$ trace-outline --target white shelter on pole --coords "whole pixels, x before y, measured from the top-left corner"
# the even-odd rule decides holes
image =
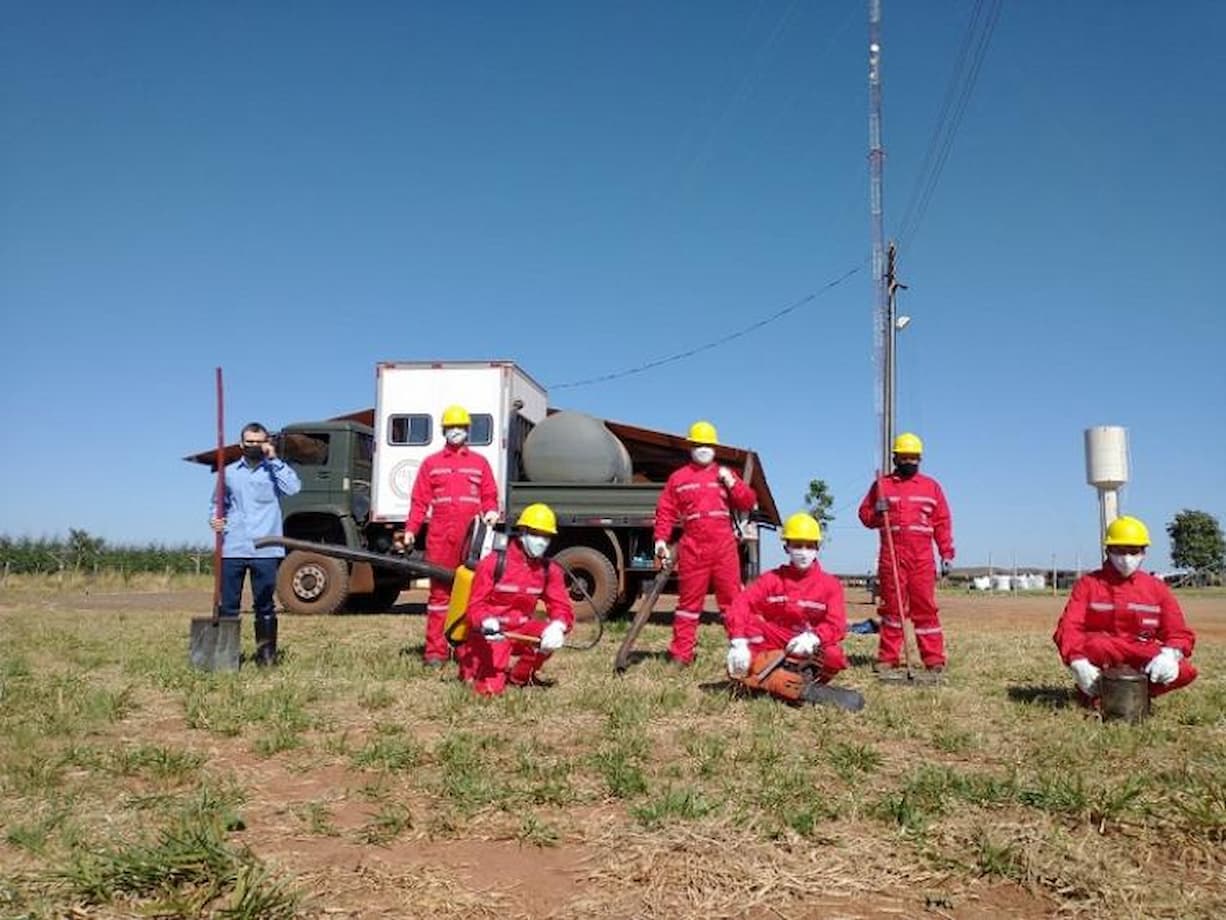
[[[1085,429],[1086,481],[1097,490],[1099,499],[1100,521],[1100,545],[1105,536],[1107,526],[1120,515],[1119,490],[1128,482],[1129,474],[1127,442],[1127,430],[1120,426],[1098,426]]]

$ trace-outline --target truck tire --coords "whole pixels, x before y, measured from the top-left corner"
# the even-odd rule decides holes
[[[279,567],[277,579],[277,594],[286,612],[305,615],[332,614],[341,609],[349,597],[349,566],[344,561],[313,552],[296,550],[289,553]]]
[[[595,615],[601,619],[606,618],[616,603],[619,594],[617,574],[612,562],[601,551],[585,546],[572,546],[559,551],[554,558],[556,562],[566,567],[591,597],[592,605],[588,603],[583,594],[576,586],[571,586],[570,593],[574,608],[576,619],[581,622],[589,621],[593,618],[593,603],[596,607]]]

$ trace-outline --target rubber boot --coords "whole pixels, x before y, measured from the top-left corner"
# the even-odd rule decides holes
[[[262,667],[272,666],[278,664],[277,641],[277,621],[275,616],[261,616],[257,615],[254,622],[256,643],[255,662],[257,666]]]

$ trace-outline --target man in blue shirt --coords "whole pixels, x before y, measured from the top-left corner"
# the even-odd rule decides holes
[[[243,427],[240,440],[243,457],[225,467],[224,513],[217,517],[215,496],[211,505],[210,527],[224,534],[220,616],[238,616],[245,573],[249,572],[255,613],[256,665],[266,666],[276,663],[277,627],[274,594],[278,564],[286,551],[280,546],[256,548],[253,541],[262,537],[283,535],[279,497],[296,494],[302,486],[295,470],[276,456],[275,448],[264,425],[253,422]]]

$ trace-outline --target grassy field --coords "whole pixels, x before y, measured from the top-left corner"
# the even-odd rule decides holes
[[[1188,617],[1201,632],[1198,683],[1155,704],[1155,715],[1141,727],[1102,724],[1074,706],[1049,638],[1059,599],[943,597],[952,656],[948,684],[934,691],[878,686],[867,667],[876,637],[848,637],[853,666],[842,683],[864,690],[869,706],[859,715],[731,697],[722,681],[723,637],[705,625],[699,665],[684,672],[648,656],[620,680],[610,673],[619,625],[595,652],[560,652],[548,668],[556,684],[485,701],[419,663],[422,617],[402,615],[281,620],[286,662],[274,672],[197,673],[186,667],[187,618],[208,612],[200,591],[89,595],[30,582],[0,591],[0,917],[976,917],[1218,917],[1226,915],[1226,606],[1220,593],[1189,597]],[[640,647],[658,651],[667,643],[665,626],[649,626]]]

